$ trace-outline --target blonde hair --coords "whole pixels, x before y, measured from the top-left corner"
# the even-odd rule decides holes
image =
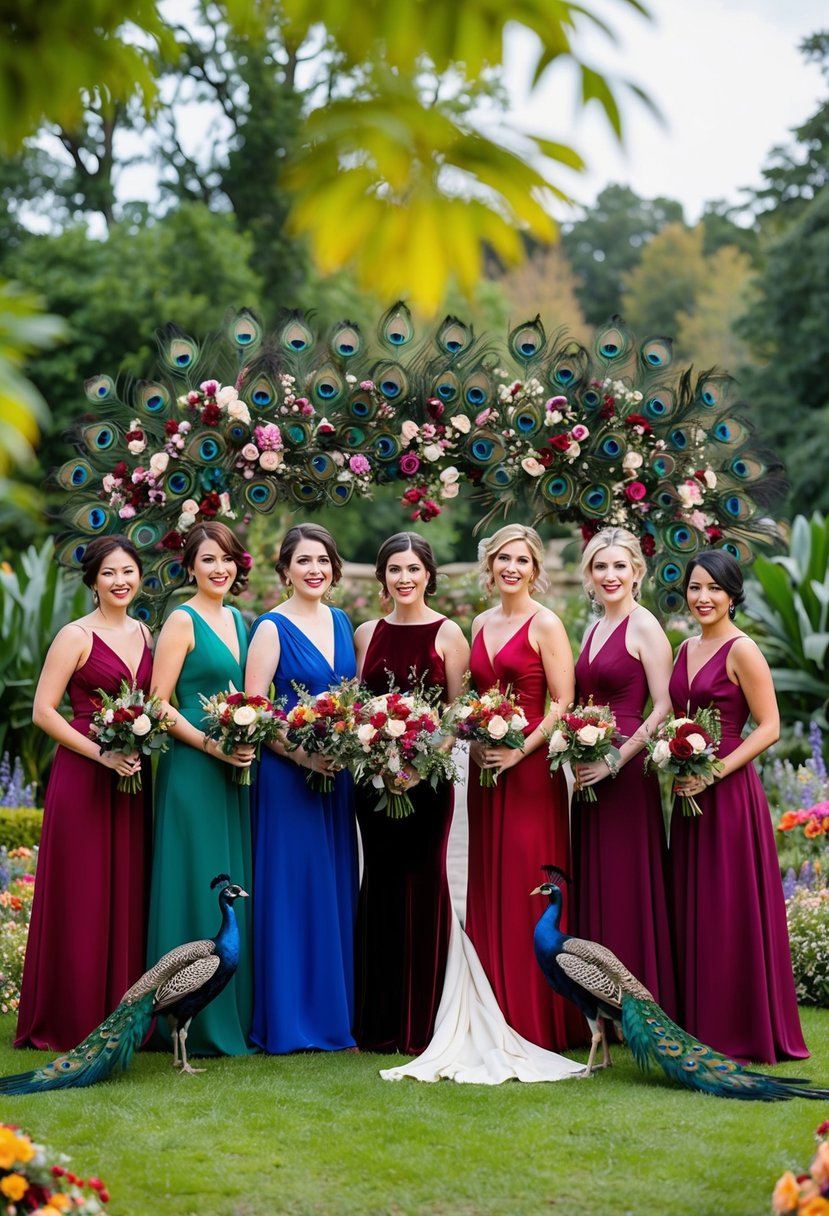
[[[511,541],[523,541],[527,546],[533,559],[534,573],[530,586],[531,592],[537,589],[543,592],[550,585],[543,568],[544,550],[541,539],[536,530],[529,526],[518,524],[508,524],[499,529],[491,536],[481,539],[478,548],[479,578],[481,585],[487,594],[491,593],[495,585],[492,570],[494,559],[498,551]]]
[[[638,538],[626,529],[615,527],[610,527],[602,530],[593,536],[584,548],[580,567],[584,589],[589,595],[591,591],[590,574],[593,562],[598,552],[606,548],[617,547],[624,549],[629,556],[634,578],[634,598],[638,599],[647,568]]]

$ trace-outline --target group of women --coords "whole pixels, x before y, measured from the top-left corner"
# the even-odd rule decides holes
[[[282,542],[276,567],[287,597],[247,632],[238,610],[224,601],[245,586],[250,560],[229,528],[211,521],[192,528],[181,558],[195,593],[167,616],[152,659],[150,633],[127,614],[141,578],[140,556],[124,536],[100,537],[84,552],[84,581],[93,589],[94,611],[62,629],[49,652],[36,694],[35,721],[60,743],[46,796],[43,833],[16,1045],[67,1050],[99,1023],[146,964],[183,941],[211,935],[218,915],[209,880],[224,871],[252,892],[251,909],[239,908],[243,956],[232,984],[192,1025],[188,1046],[194,1055],[358,1049],[418,1056],[412,1066],[383,1074],[482,1080],[556,1078],[580,1067],[554,1053],[585,1042],[585,1028],[574,1008],[551,993],[532,955],[536,908],[528,895],[546,862],[573,874],[568,930],[609,946],[686,1030],[737,1059],[770,1062],[807,1055],[796,1008],[781,883],[768,807],[751,761],[778,736],[778,718],[770,673],[756,645],[733,624],[743,594],[740,567],[727,553],[712,550],[692,560],[684,579],[689,609],[701,630],[682,645],[673,667],[670,644],[656,618],[637,602],[646,567],[636,538],[619,528],[600,531],[586,546],[581,564],[585,588],[598,614],[575,663],[562,620],[533,597],[544,580],[542,543],[532,528],[508,524],[481,544],[481,576],[498,601],[473,622],[471,650],[459,626],[428,606],[437,574],[431,547],[417,533],[397,533],[381,545],[375,569],[386,614],[352,631],[346,615],[326,601],[342,570],[332,535],[314,523],[293,526]],[[296,700],[298,684],[315,694],[356,674],[377,693],[425,682],[448,704],[461,692],[468,670],[475,689],[512,688],[528,719],[523,749],[473,743],[467,789],[469,846],[465,933],[454,916],[445,869],[455,789],[409,781],[415,813],[400,821],[375,810],[376,792],[359,789],[331,758],[272,744],[263,750],[250,796],[233,771],[254,761],[251,747],[226,755],[203,731],[200,699],[230,686]],[[685,783],[704,813],[698,818],[672,817],[668,845],[657,778],[644,770],[645,743],[672,710],[691,713],[710,704],[721,711],[723,768],[712,785]],[[171,748],[160,757],[151,812],[147,772],[142,795],[118,794],[115,778],[137,770],[139,757],[101,752],[88,733],[97,689],[115,692],[123,677],[159,694],[174,719]],[[596,802],[569,801],[565,777],[548,771],[545,742],[557,716],[587,698],[612,707],[622,739],[619,759],[576,766],[575,787],[594,787]],[[308,768],[332,777],[333,793],[319,793],[305,780]],[[58,709],[67,690],[74,716],[67,722]],[[480,769],[494,770],[495,786],[480,786]]]

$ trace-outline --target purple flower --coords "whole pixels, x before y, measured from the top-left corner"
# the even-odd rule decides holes
[[[359,475],[368,474],[371,470],[371,466],[369,460],[362,454],[353,455],[349,460],[349,467],[352,473]]]
[[[400,458],[399,465],[399,469],[402,474],[407,477],[414,476],[420,468],[420,459],[413,453],[406,453]]]

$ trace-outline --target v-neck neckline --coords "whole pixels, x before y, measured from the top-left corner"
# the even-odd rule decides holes
[[[241,670],[242,663],[242,646],[241,639],[239,635],[238,619],[232,608],[228,608],[231,612],[239,652],[236,656],[228,644],[210,625],[200,613],[189,605],[182,605],[183,608],[200,620],[205,627],[227,651]]]
[[[329,608],[332,628],[333,646],[333,654],[330,660],[324,652],[294,620],[285,613],[274,613],[274,615],[289,623],[294,630],[300,634],[303,638],[320,656],[332,673],[336,674],[336,662],[337,648],[336,625],[333,610]]]
[[[596,652],[591,654],[592,641],[596,630],[600,621],[596,623],[588,639],[587,646],[587,659],[588,665],[592,667],[598,657],[604,650],[614,637],[619,630],[628,623],[636,608],[634,608],[612,629]]]
[[[689,663],[688,646],[685,647],[685,656],[686,676],[689,694],[693,688],[694,684],[701,673],[725,647],[737,640],[737,636],[726,639],[697,670],[692,677],[690,674]]]
[[[482,624],[481,633],[482,644],[488,660],[493,671],[495,670],[495,661],[500,654],[506,647],[513,640],[520,634],[523,629],[529,625],[537,614],[537,610],[513,632],[497,650],[494,657],[491,654],[487,643],[485,631],[486,626]]]
[[[137,666],[135,672],[132,671],[125,659],[98,634],[94,630],[90,630],[92,637],[107,649],[121,664],[124,669],[129,673],[131,685],[135,685],[137,681],[138,672],[144,659],[144,656],[148,648],[146,637],[142,631],[143,650]]]

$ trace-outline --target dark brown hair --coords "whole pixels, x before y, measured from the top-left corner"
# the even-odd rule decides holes
[[[328,530],[321,525],[310,523],[297,524],[289,529],[282,541],[275,566],[275,569],[285,583],[291,561],[296,550],[303,540],[317,542],[323,546],[331,562],[332,572],[332,587],[337,585],[342,575],[342,560],[337,549],[336,543]]]
[[[721,549],[702,551],[689,561],[685,569],[683,584],[683,591],[686,595],[694,568],[698,566],[702,568],[713,578],[720,588],[728,594],[736,608],[745,601],[743,573],[737,560],[729,553]]]
[[[375,568],[375,575],[387,595],[386,572],[388,563],[394,555],[411,549],[422,563],[428,574],[428,579],[425,594],[430,595],[435,593],[437,582],[437,567],[431,546],[421,535],[411,532],[401,532],[393,535],[383,542],[378,551]]]
[[[228,593],[235,596],[242,592],[247,586],[250,570],[250,561],[249,556],[241,543],[229,527],[218,521],[212,520],[195,524],[187,534],[181,557],[182,566],[188,571],[192,573],[199,548],[206,541],[211,541],[218,545],[223,553],[227,553],[236,564],[238,571]]]
[[[88,543],[81,558],[82,580],[87,587],[92,587],[102,566],[111,553],[118,549],[122,549],[136,565],[139,575],[143,574],[143,565],[137,548],[129,538],[121,534],[111,534],[95,538]]]

